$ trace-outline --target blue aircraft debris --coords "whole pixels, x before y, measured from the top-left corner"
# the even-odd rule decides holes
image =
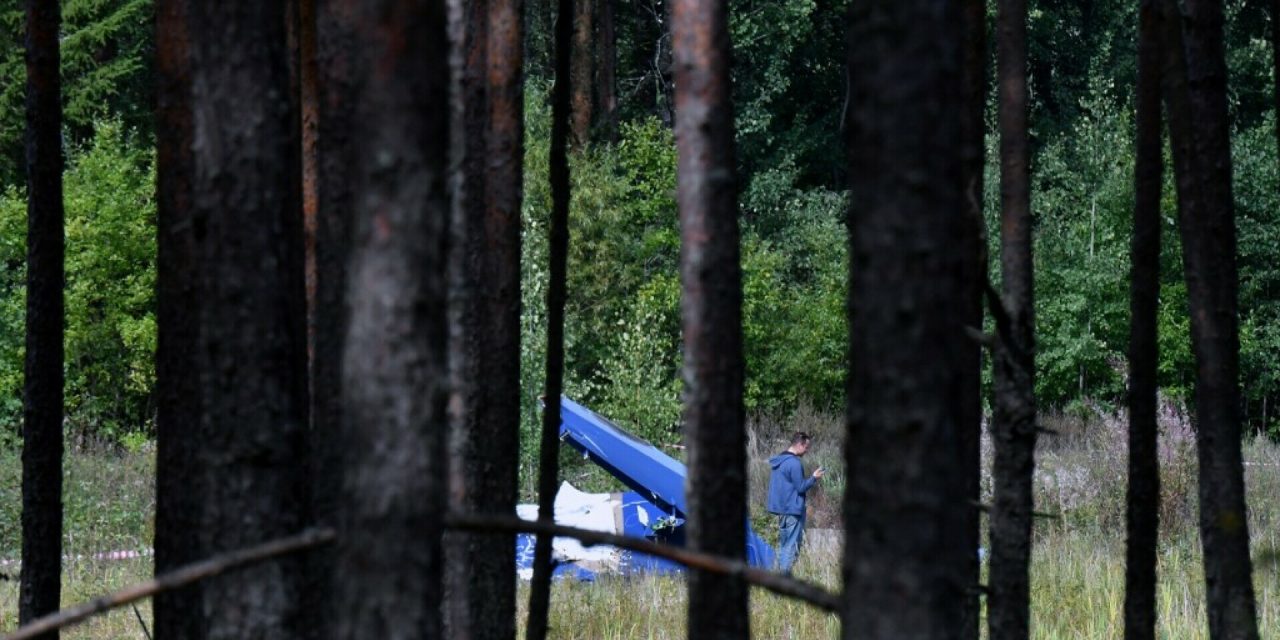
[[[556,521],[562,524],[650,539],[683,547],[687,506],[684,493],[686,466],[647,442],[631,434],[602,416],[568,398],[562,397],[560,439],[607,471],[631,490],[613,494],[589,494],[578,491],[566,482],[561,486],[555,504]],[[682,565],[657,557],[600,545],[587,549],[571,540],[558,537],[555,541],[557,561],[554,576],[593,580],[598,573],[638,574],[683,572]],[[749,523],[745,523],[748,541],[743,557],[751,566],[771,568],[774,560],[774,549],[752,531]],[[527,579],[531,574],[535,536],[523,534],[517,536],[517,562],[519,573]],[[520,505],[520,517],[536,519],[537,505]]]

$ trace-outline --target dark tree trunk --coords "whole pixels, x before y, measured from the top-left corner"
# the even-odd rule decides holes
[[[26,0],[26,161],[28,204],[26,328],[22,473],[22,564],[20,574],[19,622],[23,624],[59,609],[61,583],[64,320],[64,213],[62,187],[61,104],[59,29],[61,11],[57,2]],[[44,637],[58,638],[55,631]]]
[[[851,106],[848,131],[851,186],[849,292],[849,357],[847,466],[854,471],[845,498],[846,543],[843,633],[844,638],[961,638],[964,634],[966,575],[975,550],[960,532],[966,524],[966,471],[956,451],[961,446],[973,342],[965,332],[971,300],[969,241],[956,242],[974,231],[964,205],[963,109],[962,56],[963,23],[959,4],[942,0],[878,0],[852,4],[850,46]]]
[[[1271,40],[1273,59],[1273,95],[1274,113],[1276,124],[1277,149],[1280,153],[1280,0],[1270,0],[1270,16]],[[1264,418],[1262,428],[1266,430],[1267,426]]]
[[[191,16],[194,145],[192,191],[198,267],[195,284],[200,295],[197,358],[201,402],[198,461],[206,491],[200,523],[202,552],[214,553],[236,549],[298,532],[306,522],[305,448],[307,400],[303,235],[301,214],[298,121],[291,109],[285,12],[283,3],[201,6],[202,13]],[[300,559],[291,557],[206,581],[202,591],[210,638],[301,636],[308,614],[300,603],[305,576]]]
[[[318,316],[323,313],[334,313],[339,307],[323,310],[317,305],[317,247],[318,183],[319,171],[317,143],[319,110],[319,87],[317,83],[317,25],[316,0],[291,0],[287,3],[290,58],[290,96],[294,103],[292,110],[298,128],[301,159],[301,194],[306,314],[306,338],[309,430],[306,440],[307,484],[311,494],[305,515],[306,522],[319,522],[318,502],[331,503],[331,498],[318,498],[318,492],[330,488],[317,486],[316,475],[326,470],[318,463],[332,444],[331,439],[317,437],[316,421],[329,418],[318,414],[329,409],[333,402],[321,400],[315,393],[316,360]],[[327,575],[331,569],[330,550],[326,548],[308,552],[301,556],[306,572],[303,605],[314,614],[307,617],[306,637],[315,638],[322,635],[330,602]],[[325,518],[325,524],[331,525],[331,519]]]
[[[554,524],[554,504],[559,472],[558,458],[561,396],[563,383],[564,345],[564,313],[566,293],[567,257],[569,235],[570,175],[567,155],[570,124],[570,96],[573,85],[570,75],[571,44],[574,25],[571,19],[573,0],[559,0],[555,30],[554,64],[555,68],[552,96],[552,117],[549,156],[549,178],[552,201],[552,209],[549,224],[549,279],[547,293],[547,338],[544,401],[539,446],[539,522]],[[536,540],[527,629],[528,640],[542,640],[547,636],[550,590],[552,537],[540,534]]]
[[[1200,528],[1203,548],[1210,636],[1216,640],[1258,638],[1241,455],[1236,247],[1223,38],[1223,16],[1220,2],[1188,1],[1186,16],[1180,16],[1175,2],[1165,0],[1167,59],[1164,77],[1178,198],[1179,222],[1197,373],[1195,393],[1199,479]]]
[[[347,299],[347,263],[350,255],[352,210],[354,199],[351,173],[357,162],[353,147],[358,120],[355,111],[355,94],[358,84],[357,68],[363,63],[363,51],[356,47],[351,4],[328,0],[315,2],[315,65],[314,146],[308,148],[306,127],[309,107],[304,106],[304,212],[308,190],[314,191],[314,246],[313,348],[311,354],[311,432],[310,445],[312,516],[318,525],[336,527],[343,476],[340,441],[344,412],[342,400],[342,360],[348,322]],[[315,604],[314,629],[331,629],[338,608],[334,603],[334,553],[324,549],[308,558]],[[313,153],[314,184],[308,188],[306,154]]]
[[[336,2],[321,27],[343,30],[328,21],[350,19],[348,60],[353,62],[349,78],[359,83],[353,93],[352,165],[348,166],[354,234],[348,278],[349,323],[342,364],[343,425],[339,440],[342,469],[333,598],[340,605],[331,628],[336,638],[442,638],[441,515],[445,509],[447,356],[446,351],[446,255],[449,211],[446,177],[448,149],[448,44],[444,1],[380,0]]]
[[[992,428],[994,448],[993,474],[994,498],[990,526],[991,559],[989,572],[988,627],[991,640],[1021,640],[1029,637],[1030,597],[1029,569],[1032,538],[1034,455],[1037,435],[1034,390],[1034,299],[1033,295],[1032,224],[1030,210],[1026,67],[1026,0],[1000,0],[998,4],[998,69],[1001,170],[1001,231],[1002,300],[994,370],[995,395]]]
[[[742,302],[735,174],[733,113],[731,95],[728,8],[723,0],[674,0],[672,25],[678,152],[677,195],[681,233],[682,324],[684,345],[685,433],[689,450],[687,487],[689,502],[688,544],[691,549],[728,557],[742,557],[746,546],[747,488],[743,393],[744,371],[741,306]],[[689,576],[688,638],[749,638],[748,588],[739,577],[695,571]]]
[[[187,0],[162,0],[156,4],[157,110],[156,114],[157,254],[156,459],[155,571],[158,575],[203,558],[199,529],[203,475],[196,452],[201,450],[199,425],[202,402],[197,353],[200,341],[198,278],[197,212],[192,203],[193,170],[193,129],[191,95],[191,6]],[[153,606],[154,630],[158,637],[197,640],[205,636],[203,616],[191,614],[202,607],[200,583],[156,595]]]
[[[599,104],[599,121],[600,139],[609,142],[616,142],[618,131],[617,96],[617,38],[615,24],[615,9],[613,0],[596,0],[598,4],[597,8],[598,36],[596,48],[597,58],[597,93]]]
[[[1131,309],[1129,359],[1129,484],[1127,500],[1127,540],[1125,603],[1125,640],[1154,640],[1156,619],[1155,596],[1160,484],[1157,449],[1157,311],[1159,284],[1160,231],[1160,206],[1163,166],[1161,132],[1160,85],[1160,33],[1158,0],[1141,0],[1139,10],[1139,57],[1136,124],[1135,208],[1131,249]]]
[[[960,240],[966,244],[962,249],[968,271],[965,276],[967,303],[964,315],[966,326],[979,331],[983,325],[982,285],[987,277],[986,237],[983,204],[985,149],[986,61],[986,0],[967,0],[962,4],[963,36],[962,103],[964,111],[962,122],[963,178],[965,221],[969,227]],[[960,453],[965,481],[965,502],[975,506],[981,499],[981,428],[982,416],[981,383],[982,349],[975,341],[967,351],[968,360],[963,364],[963,412],[961,416]],[[962,538],[970,550],[963,583],[968,587],[964,595],[965,613],[961,637],[976,640],[979,636],[981,608],[976,586],[980,581],[980,563],[977,551],[980,545],[981,511],[975,507],[966,510]]]
[[[595,67],[595,38],[594,9],[596,0],[573,0],[573,33],[571,75],[572,106],[571,113],[571,140],[574,149],[580,149],[591,141],[591,130],[596,106],[593,94]]]
[[[451,376],[449,497],[451,510],[493,514],[513,513],[517,499],[520,403],[520,266],[523,129],[522,40],[523,4],[520,0],[450,1],[454,80],[453,107],[453,203],[450,254],[450,369]],[[446,535],[447,624],[450,638],[502,639],[515,637],[515,540],[513,535],[452,532]]]

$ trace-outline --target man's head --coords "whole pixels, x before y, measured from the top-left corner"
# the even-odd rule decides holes
[[[807,433],[798,431],[793,434],[788,451],[798,456],[803,456],[808,450],[811,442],[811,438]]]

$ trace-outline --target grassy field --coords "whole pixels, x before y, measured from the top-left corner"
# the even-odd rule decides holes
[[[1124,420],[1097,410],[1072,416],[1048,416],[1045,422],[1061,434],[1042,443],[1036,483],[1039,508],[1061,516],[1038,524],[1033,568],[1033,636],[1042,639],[1119,638],[1123,604]],[[81,556],[104,550],[147,548],[151,542],[153,453],[147,447],[131,452],[77,451],[68,456],[67,485],[68,554]],[[1184,418],[1167,406],[1162,418],[1161,458],[1164,484],[1158,594],[1161,637],[1177,640],[1207,638],[1198,537],[1195,531],[1195,458],[1190,430]],[[684,582],[678,578],[649,577],[634,579],[604,579],[592,584],[560,583],[554,587],[551,621],[555,638],[682,638],[685,609]],[[760,420],[752,426],[752,497],[757,508],[762,501],[767,474],[763,459],[785,446],[785,433],[800,428],[818,436],[806,466],[820,463],[832,470],[820,493],[813,497],[812,532],[797,569],[799,576],[837,589],[840,561],[839,510],[844,481],[836,419],[807,409],[783,422]],[[1244,444],[1261,637],[1280,637],[1280,454],[1280,447],[1258,438]],[[837,618],[757,589],[752,595],[752,628],[755,638],[837,638]],[[79,560],[66,563],[64,603],[78,602],[149,576],[151,560]],[[13,558],[18,552],[19,463],[14,453],[0,453],[0,558]],[[141,603],[137,613],[126,608],[69,631],[66,638],[145,638],[138,616],[150,623],[149,603]],[[16,627],[17,587],[16,580],[0,581],[0,632]],[[766,515],[756,516],[757,529],[767,537],[777,537]],[[520,617],[523,621],[527,590],[522,584]]]

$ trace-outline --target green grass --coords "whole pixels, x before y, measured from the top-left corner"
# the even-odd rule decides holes
[[[1045,442],[1038,456],[1037,499],[1041,509],[1061,514],[1058,520],[1038,521],[1032,571],[1033,637],[1043,639],[1114,638],[1121,634],[1124,556],[1123,507],[1124,481],[1123,421],[1102,414],[1091,420],[1046,417],[1061,436]],[[68,554],[151,546],[154,458],[150,447],[133,452],[73,451],[68,455],[65,481]],[[1166,491],[1160,504],[1164,524],[1159,551],[1158,613],[1160,638],[1187,640],[1207,638],[1199,541],[1195,528],[1195,462],[1186,433],[1173,423],[1163,425],[1162,468]],[[605,578],[593,584],[557,583],[553,589],[551,624],[555,638],[684,638],[685,584],[680,577]],[[1261,439],[1247,441],[1244,447],[1261,637],[1280,637],[1280,447]],[[755,421],[749,450],[752,458],[751,488],[753,504],[759,508],[767,478],[763,459],[785,447],[785,434],[796,428],[820,435],[806,462],[807,468],[820,463],[832,471],[813,501],[815,529],[837,526],[844,484],[837,418],[804,412],[790,421]],[[840,629],[835,617],[758,589],[751,595],[753,637],[773,639],[837,638]],[[69,605],[150,577],[150,559],[115,561],[76,561],[66,566],[63,600]],[[15,557],[19,548],[20,464],[14,453],[0,451],[0,557]],[[798,575],[836,590],[840,577],[841,550],[837,535],[812,532],[797,568]],[[133,611],[127,607],[69,631],[65,638],[145,638]],[[0,581],[0,633],[16,627],[17,581]],[[772,520],[759,513],[755,519],[761,535],[776,538]],[[520,624],[527,608],[528,586],[520,585]],[[150,626],[150,602],[142,602],[138,610]]]

